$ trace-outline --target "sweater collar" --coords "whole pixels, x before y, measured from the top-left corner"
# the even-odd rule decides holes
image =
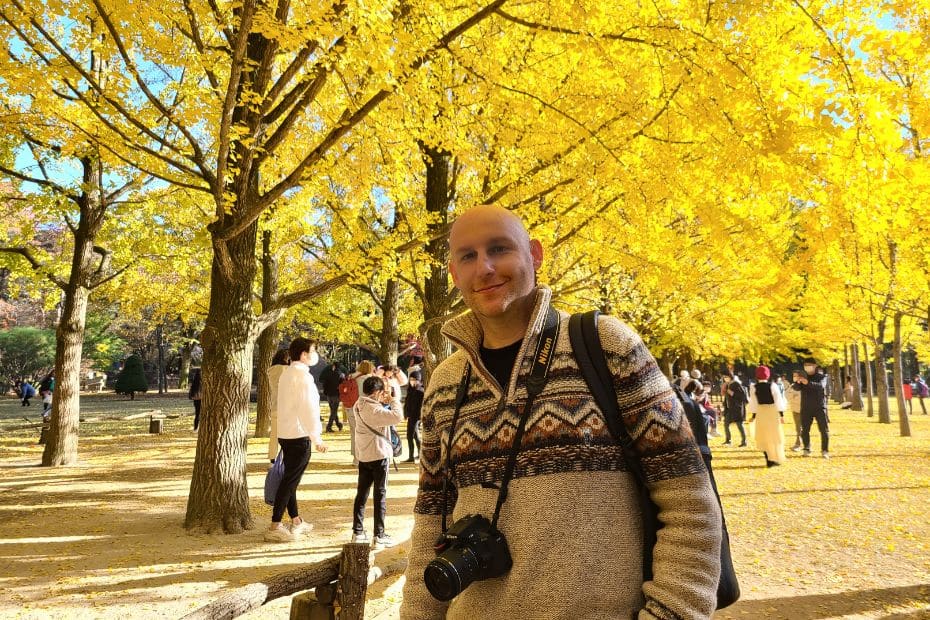
[[[479,321],[471,310],[448,321],[442,327],[442,333],[448,338],[467,355],[472,366],[479,371],[490,385],[495,386],[496,382],[481,362],[480,358],[479,349],[483,340],[483,330]],[[535,304],[518,354],[515,368],[519,369],[520,365],[544,326],[546,316],[551,300],[551,290],[543,286],[537,286]],[[518,373],[514,372],[511,377],[511,386]],[[508,386],[502,386],[505,392],[509,393]]]

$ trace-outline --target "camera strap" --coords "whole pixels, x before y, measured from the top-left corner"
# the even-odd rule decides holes
[[[526,381],[527,397],[512,445],[499,490],[497,502],[491,524],[492,529],[496,529],[501,509],[507,498],[509,484],[513,474],[528,419],[536,397],[545,386],[554,351],[560,325],[558,312],[550,305],[544,327],[537,343],[533,359],[533,366]],[[466,401],[472,369],[469,362],[457,391],[453,416],[450,427],[446,451],[446,474],[443,485],[442,520],[442,533],[447,532],[447,502],[449,481],[454,472],[451,456],[454,433],[462,405]],[[506,407],[506,392],[498,404],[496,417],[500,417]]]

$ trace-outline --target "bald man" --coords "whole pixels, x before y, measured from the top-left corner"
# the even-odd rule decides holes
[[[401,614],[401,619],[525,619],[708,618],[715,608],[721,538],[719,509],[686,418],[664,375],[635,332],[613,317],[602,317],[597,325],[613,377],[620,412],[633,440],[663,525],[653,552],[653,579],[644,582],[642,566],[642,529],[636,482],[587,387],[573,355],[566,326],[568,315],[550,307],[551,291],[535,282],[544,254],[541,242],[531,239],[519,218],[501,207],[485,205],[462,213],[449,232],[450,273],[470,312],[449,321],[442,330],[458,349],[432,373],[424,398],[420,478]]]

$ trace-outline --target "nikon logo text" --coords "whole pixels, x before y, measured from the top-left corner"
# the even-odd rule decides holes
[[[553,338],[549,336],[545,341],[539,355],[538,360],[539,364],[546,364],[549,356],[551,352],[553,342]]]

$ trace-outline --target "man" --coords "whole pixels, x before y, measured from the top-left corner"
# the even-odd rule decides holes
[[[323,372],[321,376],[321,381],[323,393],[326,398],[330,408],[330,414],[328,422],[326,426],[326,432],[331,433],[335,424],[341,432],[343,425],[339,417],[340,395],[339,386],[345,376],[339,371],[337,362],[332,362]]]
[[[803,456],[810,456],[810,431],[814,420],[816,420],[821,437],[821,452],[823,458],[830,458],[829,451],[829,421],[827,413],[827,378],[820,370],[813,359],[806,359],[804,363],[804,372],[799,374],[797,382],[800,386],[801,396],[801,437],[803,445]]]
[[[633,439],[663,525],[653,552],[653,580],[642,580],[642,527],[635,478],[625,467],[621,448],[610,434],[572,354],[565,313],[550,315],[550,290],[535,283],[543,258],[543,246],[529,237],[521,221],[506,209],[487,205],[471,209],[458,218],[449,234],[450,273],[470,312],[449,321],[442,330],[458,349],[433,371],[424,399],[420,480],[401,613],[401,619],[546,618],[707,618],[714,610],[721,539],[720,513],[702,459],[678,400],[639,337],[618,319],[601,317],[599,331],[613,376],[620,413]],[[513,563],[496,577],[484,578],[479,574],[449,603],[440,602],[427,591],[423,572],[434,557],[446,505],[449,525],[475,513],[490,519],[502,497],[497,528],[505,539]],[[513,451],[527,397],[527,377],[539,367],[542,350],[551,362],[542,391],[534,401],[517,452]],[[553,345],[539,336],[555,325],[559,321]],[[510,479],[504,477],[510,455],[517,455]],[[443,481],[449,473],[448,493],[443,493]],[[452,449],[447,455],[453,416]],[[495,545],[495,562],[501,558],[500,547]],[[506,495],[498,490],[509,481]]]
[[[928,414],[926,407],[924,403],[924,399],[930,396],[930,389],[925,381],[918,375],[914,375],[914,386],[913,390],[915,395],[919,401],[924,415]]]
[[[726,383],[723,406],[724,410],[725,440],[722,445],[731,445],[731,438],[730,425],[735,423],[742,439],[739,447],[747,447],[744,424],[747,405],[749,401],[748,394],[738,375],[734,374]]]

